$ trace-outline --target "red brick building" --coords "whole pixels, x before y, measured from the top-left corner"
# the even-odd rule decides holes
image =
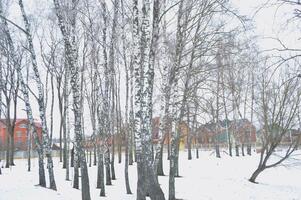
[[[189,133],[189,128],[185,122],[181,122],[179,126],[180,132],[180,149],[184,149],[186,145],[187,141],[187,137]],[[153,143],[157,143],[159,139],[160,118],[160,117],[156,117],[152,119],[152,133]],[[165,135],[164,144],[170,144],[171,142],[171,131],[169,127],[168,134]],[[194,143],[193,135],[191,135],[192,139],[192,143]]]
[[[28,135],[28,131],[29,123],[28,119],[18,119],[17,118],[14,132],[14,136],[15,150],[25,150],[27,149]],[[6,121],[5,119],[0,119],[0,150],[5,150],[6,146],[7,138],[8,134],[7,130]],[[42,136],[42,127],[40,122],[35,122],[35,126],[39,137],[41,140]],[[31,137],[32,143],[34,142],[33,137]]]
[[[230,133],[230,139],[232,143],[235,142],[239,144],[245,143],[252,143],[252,144],[256,143],[256,128],[249,120],[245,119],[239,119],[241,120],[231,121],[229,120],[228,122],[225,120],[218,122],[220,123],[211,122],[203,125],[198,128],[198,142],[201,144],[205,144],[205,145],[217,143],[222,144],[227,144],[228,142],[228,133]]]

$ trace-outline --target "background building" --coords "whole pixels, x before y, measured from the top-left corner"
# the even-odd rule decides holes
[[[28,143],[28,137],[30,132],[30,127],[28,119],[17,119],[16,121],[14,133],[14,137],[15,151],[23,151],[27,149]],[[6,123],[6,119],[1,119],[0,122],[0,151],[4,151],[6,147],[7,143],[7,139],[9,132],[8,134]],[[42,127],[40,122],[34,122],[37,132],[37,133],[41,141],[42,135]],[[34,141],[33,137],[31,137],[32,147],[34,147]]]

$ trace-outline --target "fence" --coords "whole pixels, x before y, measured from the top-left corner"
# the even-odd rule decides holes
[[[14,158],[17,159],[23,159],[28,158],[28,151],[15,151],[14,154]],[[58,157],[59,155],[59,150],[52,150],[52,156],[54,157]],[[32,158],[38,157],[37,151],[32,150],[30,153]],[[0,158],[1,160],[5,160],[5,156],[6,152],[4,151],[0,151]]]

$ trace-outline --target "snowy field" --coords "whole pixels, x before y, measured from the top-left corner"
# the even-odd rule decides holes
[[[232,158],[222,153],[222,159],[215,158],[213,153],[208,151],[200,151],[200,159],[187,160],[187,152],[180,152],[180,173],[181,177],[176,179],[176,194],[177,198],[185,200],[243,200],[247,199],[272,200],[294,200],[301,199],[301,151],[296,152],[295,156],[287,161],[284,165],[264,171],[257,180],[260,184],[253,184],[247,181],[258,162],[258,155],[234,157]],[[0,200],[81,200],[81,195],[80,191],[72,188],[72,181],[68,182],[64,180],[65,172],[62,168],[57,158],[54,158],[55,168],[55,175],[58,190],[57,192],[34,185],[38,183],[37,168],[38,170],[37,160],[33,160],[32,165],[32,172],[27,172],[26,160],[16,160],[16,166],[10,169],[2,169],[3,175],[0,175]],[[117,180],[113,181],[113,186],[106,186],[106,197],[99,197],[100,190],[96,189],[96,166],[89,168],[91,195],[93,200],[99,199],[114,200],[135,200],[135,195],[125,195],[124,176],[124,163],[118,164],[117,162],[115,165]],[[130,180],[132,192],[135,193],[136,187],[136,166],[134,165],[129,167]],[[158,178],[167,198],[168,190],[168,176]],[[168,162],[164,159],[165,169],[165,174],[168,174]]]

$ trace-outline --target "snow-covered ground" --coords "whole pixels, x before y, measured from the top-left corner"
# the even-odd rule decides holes
[[[253,184],[247,181],[257,164],[259,155],[232,157],[225,155],[220,159],[215,158],[211,151],[200,151],[200,159],[187,160],[187,152],[180,152],[180,174],[182,177],[176,179],[176,194],[177,198],[187,200],[237,200],[255,199],[264,200],[294,200],[301,199],[301,151],[296,152],[296,156],[291,159],[284,165],[264,171],[258,178],[259,184]],[[48,189],[35,186],[38,182],[37,165],[37,160],[33,160],[32,172],[27,172],[26,160],[16,160],[16,166],[9,169],[2,169],[3,174],[0,177],[0,200],[81,200],[81,195],[80,191],[72,188],[72,182],[64,181],[65,173],[56,157],[55,160],[55,175],[58,191],[56,192]],[[131,188],[134,195],[126,195],[124,183],[124,163],[119,164],[115,164],[117,180],[113,181],[113,186],[106,186],[106,197],[99,197],[99,191],[96,187],[96,166],[89,168],[91,195],[93,200],[99,199],[114,200],[134,200],[136,189],[136,165],[130,166],[129,169]],[[167,198],[168,196],[168,176],[158,178]],[[164,160],[165,174],[168,174],[168,161]]]

